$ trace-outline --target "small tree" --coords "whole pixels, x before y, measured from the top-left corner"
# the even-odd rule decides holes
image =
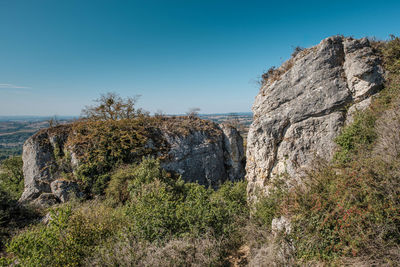
[[[304,50],[305,50],[305,48],[300,46],[297,46],[293,48],[293,52],[292,52],[291,56],[293,59],[296,55]]]
[[[142,114],[142,109],[135,109],[135,104],[140,96],[138,95],[134,97],[121,98],[118,94],[109,92],[109,93],[101,95],[102,96],[94,101],[99,104],[95,105],[87,106],[82,110],[82,115],[88,119],[99,120],[111,120],[128,119],[136,117],[138,114]]]
[[[47,121],[48,123],[50,128],[54,127],[59,125],[60,123],[57,118],[56,116],[55,116],[51,118]]]
[[[234,113],[229,113],[231,114],[228,114],[226,122],[237,129],[240,133],[244,133],[245,131],[245,125],[241,122],[238,114]]]
[[[193,118],[198,116],[199,112],[201,109],[197,107],[192,107],[194,108],[189,108],[189,109],[186,113],[187,116]]]

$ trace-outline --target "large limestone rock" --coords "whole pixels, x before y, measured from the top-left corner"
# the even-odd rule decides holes
[[[206,122],[197,118],[166,118],[152,131],[159,133],[156,140],[149,139],[146,146],[157,151],[157,143],[160,143],[160,135],[169,150],[162,156],[161,166],[168,171],[179,173],[186,182],[197,182],[204,185],[215,187],[227,180],[240,180],[244,178],[245,159],[242,138],[236,129],[228,125],[220,125],[210,122]],[[28,202],[46,206],[56,203],[68,201],[72,195],[81,196],[77,184],[66,180],[61,176],[68,172],[72,176],[80,163],[73,148],[66,146],[69,136],[74,134],[68,124],[47,129],[41,131],[27,140],[23,148],[23,168],[25,180],[25,189],[20,201],[24,203]],[[64,161],[61,165],[59,158],[68,152],[69,158],[64,157]],[[196,127],[191,127],[192,123]],[[64,162],[66,158],[69,162]]]
[[[346,120],[348,107],[361,102],[358,106],[363,107],[370,102],[370,97],[383,87],[383,71],[379,57],[371,47],[369,42],[366,38],[358,40],[339,36],[334,36],[323,40],[316,46],[302,51],[268,76],[253,104],[254,120],[250,128],[247,141],[247,161],[246,166],[249,196],[254,197],[257,190],[268,192],[268,181],[286,173],[290,178],[287,182],[300,179],[305,169],[310,167],[313,160],[318,157],[328,160],[332,158],[335,147],[334,138],[338,135]],[[351,111],[355,109],[350,107]]]

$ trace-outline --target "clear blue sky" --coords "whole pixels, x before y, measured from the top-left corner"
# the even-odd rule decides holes
[[[279,65],[289,57],[294,46],[308,47],[319,43],[321,39],[338,33],[355,37],[372,36],[386,40],[389,34],[400,35],[400,1],[350,1],[260,1],[178,0],[163,1],[147,0],[139,1],[91,0],[0,0],[0,115],[79,115],[81,109],[102,93],[112,91],[124,96],[142,95],[138,105],[149,111],[161,110],[166,113],[183,113],[192,107],[200,107],[202,113],[231,112],[248,112],[258,91],[256,81],[263,71],[274,65]]]

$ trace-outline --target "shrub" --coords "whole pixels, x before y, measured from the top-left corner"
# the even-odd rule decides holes
[[[217,237],[233,235],[235,230],[235,224],[247,214],[247,207],[245,201],[245,189],[242,182],[240,185],[224,184],[220,190],[215,192],[211,189],[206,189],[202,186],[194,183],[188,184],[179,183],[179,179],[174,188],[166,184],[157,179],[153,182],[142,186],[139,193],[136,193],[127,209],[127,214],[131,218],[133,230],[136,236],[151,241],[175,237],[189,236],[196,237],[206,233],[210,232]],[[242,193],[232,192],[236,190],[243,190]]]
[[[92,106],[86,106],[82,111],[82,113],[86,118],[94,120],[112,120],[127,119],[132,118],[143,113],[141,109],[136,109],[135,106],[139,96],[133,97],[127,97],[126,99],[122,99],[117,93],[108,93],[103,95],[98,99],[94,100],[99,104]]]
[[[283,181],[279,179],[272,183],[269,191],[267,195],[263,193],[259,194],[257,202],[255,204],[254,211],[252,215],[252,219],[258,224],[264,227],[269,230],[271,230],[271,224],[273,219],[280,216],[281,210],[281,206],[287,194],[287,189],[284,188]]]
[[[7,248],[7,252],[12,254],[22,266],[80,266],[85,257],[89,256],[93,252],[95,247],[108,237],[117,232],[121,224],[120,221],[119,210],[114,210],[95,201],[86,203],[86,204],[74,210],[71,205],[66,205],[52,211],[51,215],[51,219],[48,225],[36,225],[25,231],[13,238]]]
[[[7,159],[1,162],[0,171],[0,186],[4,190],[8,192],[13,199],[18,199],[21,195],[23,191],[24,185],[24,178],[22,168],[23,163],[21,156],[15,156]]]
[[[163,182],[171,185],[176,181],[176,177],[168,173],[161,168],[159,159],[154,159],[150,157],[143,157],[142,161],[137,166],[136,164],[123,166],[118,169],[111,175],[111,179],[106,192],[108,197],[118,202],[124,203],[130,198],[130,194],[136,196],[140,191],[142,185],[149,184],[159,179]]]
[[[370,149],[372,145],[376,138],[375,126],[376,116],[370,111],[363,112],[357,112],[354,118],[354,122],[343,129],[340,135],[336,137],[335,141],[339,146],[340,150],[335,154],[334,158],[340,162],[346,162],[350,161],[352,156],[356,154],[359,149]]]
[[[185,183],[180,179],[170,175],[161,169],[159,161],[151,158],[144,158],[142,163],[134,167],[122,169],[115,174],[107,192],[115,198],[127,200],[129,192],[129,198],[125,210],[131,222],[131,230],[135,237],[152,242],[156,240],[164,240],[174,237],[188,236],[196,237],[211,231],[217,237],[232,233],[236,222],[247,215],[246,191],[244,182],[233,183],[229,182],[223,184],[219,190],[215,191],[194,183]],[[128,192],[125,192],[126,187]]]
[[[293,51],[291,55],[292,58],[296,57],[299,53],[305,50],[305,48],[300,46],[297,46],[293,48]]]
[[[19,229],[24,227],[30,223],[38,217],[38,212],[27,207],[19,205],[15,199],[8,192],[4,190],[0,187],[0,252],[2,252],[7,241],[11,237],[13,233]]]
[[[398,211],[400,204],[399,197],[400,193],[399,189],[400,175],[387,171],[394,168],[399,171],[399,162],[393,162],[389,165],[376,158],[365,158],[358,161],[354,161],[340,173],[329,165],[323,165],[309,174],[306,181],[308,182],[306,190],[299,188],[291,194],[290,214],[292,214],[293,232],[292,237],[299,257],[307,259],[317,258],[322,259],[331,259],[338,256],[376,255],[385,251],[385,247],[400,245],[400,234],[399,230],[400,215]]]
[[[0,187],[0,251],[3,249],[4,243],[8,235],[8,233],[7,226],[15,213],[16,208],[16,204],[9,194]]]
[[[156,122],[154,118],[141,116],[134,119],[127,119],[115,121],[94,121],[78,122],[73,125],[73,130],[74,134],[69,138],[67,146],[73,147],[80,162],[80,165],[77,171],[76,179],[80,182],[88,193],[99,194],[103,193],[110,179],[110,172],[119,165],[137,163],[146,155],[154,155],[159,151],[162,155],[165,151],[166,147],[165,141],[158,132],[156,128],[151,125]],[[151,138],[153,146],[147,145]]]

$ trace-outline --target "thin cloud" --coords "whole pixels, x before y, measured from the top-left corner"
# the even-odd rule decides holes
[[[0,84],[0,88],[3,89],[29,89],[32,87],[22,86],[11,84]]]

